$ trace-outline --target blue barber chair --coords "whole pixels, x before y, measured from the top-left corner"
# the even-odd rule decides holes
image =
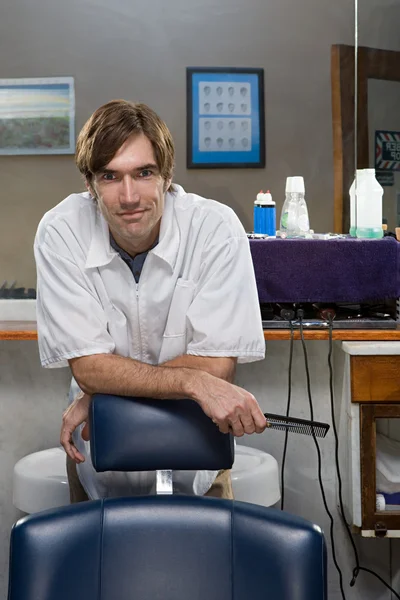
[[[91,419],[91,449],[93,463],[97,471],[116,470],[157,470],[157,496],[91,501],[34,514],[19,521],[12,529],[10,571],[8,600],[326,600],[326,552],[323,534],[318,527],[303,519],[286,513],[252,504],[220,499],[169,494],[173,486],[171,469],[228,469],[233,463],[233,441],[231,435],[223,435],[193,401],[157,401],[97,395],[92,402]]]

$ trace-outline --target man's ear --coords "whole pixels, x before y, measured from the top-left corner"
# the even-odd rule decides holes
[[[93,187],[92,183],[87,179],[85,179],[85,185],[87,190],[91,195],[94,198],[96,198],[96,194]]]
[[[172,182],[172,178],[168,178],[170,179],[165,180],[164,185],[164,192],[166,192],[168,191],[170,187]]]

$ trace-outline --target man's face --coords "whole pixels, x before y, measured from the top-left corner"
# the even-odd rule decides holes
[[[92,185],[89,189],[98,200],[99,207],[117,243],[127,251],[142,251],[154,242],[158,234],[160,222],[164,207],[164,195],[171,182],[163,179],[157,166],[151,142],[144,134],[132,135],[121,147],[112,159],[99,173],[95,174]]]

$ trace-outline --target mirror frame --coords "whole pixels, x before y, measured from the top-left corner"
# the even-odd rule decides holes
[[[333,146],[334,178],[334,233],[348,233],[350,225],[349,189],[354,178],[355,168],[355,133],[354,129],[355,64],[355,47],[347,45],[333,45],[331,49],[331,82],[332,104]],[[358,66],[357,71],[358,94],[357,129],[357,169],[369,168],[368,88],[368,79],[374,79],[400,82],[400,52],[364,47],[359,47],[357,57]]]

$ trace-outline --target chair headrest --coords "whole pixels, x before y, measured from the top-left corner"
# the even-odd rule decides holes
[[[234,460],[234,449],[233,436],[229,434],[222,434],[214,423],[205,414],[194,400],[158,400],[143,398],[124,397],[102,394],[95,394],[92,399],[90,419],[91,434],[90,438],[91,456],[94,468],[99,472],[111,470],[118,471],[187,470],[217,470],[231,468]]]

